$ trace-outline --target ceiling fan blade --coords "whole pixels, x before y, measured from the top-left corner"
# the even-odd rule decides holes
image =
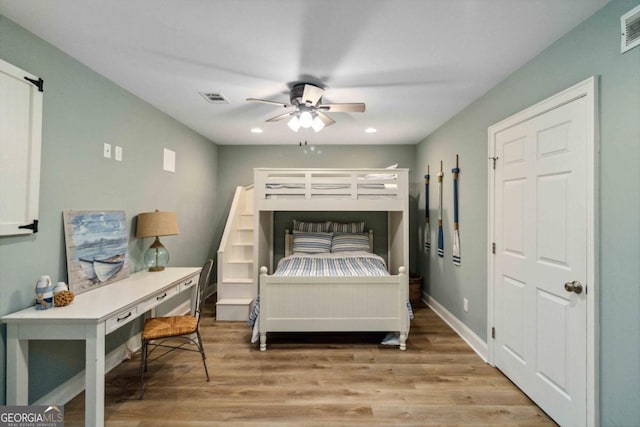
[[[317,116],[318,116],[323,123],[324,123],[325,127],[333,124],[336,122],[332,118],[325,114],[319,111],[316,111]]]
[[[290,116],[296,112],[289,112],[287,113],[281,114],[266,120],[266,122],[274,122],[279,121],[286,118]]]
[[[305,84],[303,93],[302,98],[302,103],[308,103],[315,106],[320,100],[324,92],[324,89],[310,84]]]
[[[275,101],[261,99],[253,98],[248,98],[245,100],[252,102],[264,103],[267,104],[279,106],[286,108],[290,107],[292,105],[284,103]]]
[[[333,104],[320,104],[317,108],[323,111],[332,112],[364,112],[366,107],[364,103],[337,103]]]

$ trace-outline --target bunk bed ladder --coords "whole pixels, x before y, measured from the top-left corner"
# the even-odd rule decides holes
[[[216,320],[223,321],[243,321],[247,320],[251,304],[253,300],[253,243],[254,211],[253,207],[254,187],[253,185],[246,187],[237,187],[217,254],[217,273],[218,281],[216,311]]]

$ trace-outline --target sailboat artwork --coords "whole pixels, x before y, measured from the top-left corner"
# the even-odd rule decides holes
[[[129,273],[128,262],[128,233],[124,211],[63,211],[67,257],[67,263],[69,288],[76,294],[128,277]]]
[[[89,259],[79,258],[78,260],[84,272],[89,278],[98,280],[101,282],[105,282],[120,270],[124,264],[124,254],[120,254],[104,259],[95,259],[97,258]]]

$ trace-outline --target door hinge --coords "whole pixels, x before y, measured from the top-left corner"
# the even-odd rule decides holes
[[[491,335],[492,339],[495,339],[495,327],[492,327],[491,330]]]
[[[496,252],[496,245],[494,241],[492,244],[492,254],[495,254]]]
[[[488,159],[492,160],[493,162],[493,168],[495,171],[496,167],[496,161],[497,161],[499,157],[495,156],[496,157],[489,157]]]
[[[38,224],[39,220],[35,219],[34,219],[32,223],[30,224],[19,226],[17,227],[20,229],[27,229],[32,230],[33,233],[37,233],[38,231]]]
[[[41,78],[36,79],[32,79],[28,77],[25,77],[23,78],[36,86],[40,92],[43,92],[44,80]]]

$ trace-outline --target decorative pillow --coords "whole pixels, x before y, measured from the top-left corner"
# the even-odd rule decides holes
[[[364,232],[364,221],[360,222],[352,223],[341,223],[331,222],[331,231],[338,233],[360,233]]]
[[[293,222],[293,230],[308,232],[328,232],[330,228],[331,223],[330,221],[320,222],[308,222],[298,221],[294,219]]]
[[[331,245],[331,252],[360,251],[371,252],[368,235],[365,233],[362,234],[346,233],[344,234],[334,234]]]
[[[329,253],[331,249],[332,237],[332,233],[322,233],[306,232],[294,230],[293,233],[293,247],[292,251],[294,254],[299,253],[313,254],[320,253]]]

